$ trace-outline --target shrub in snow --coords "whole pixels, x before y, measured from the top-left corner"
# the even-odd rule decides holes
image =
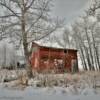
[[[16,66],[16,55],[15,50],[13,46],[13,45],[3,42],[0,42],[0,66],[6,68],[12,68]]]

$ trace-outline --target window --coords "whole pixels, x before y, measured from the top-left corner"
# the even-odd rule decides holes
[[[64,50],[64,53],[67,53],[67,50]]]

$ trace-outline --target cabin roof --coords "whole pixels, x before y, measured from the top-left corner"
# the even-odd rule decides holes
[[[70,50],[79,51],[75,48],[70,48],[72,47],[68,48],[64,48],[55,44],[55,46],[53,45],[49,46],[51,45],[46,45],[38,42],[34,42],[32,43],[42,48],[52,49],[63,50]]]

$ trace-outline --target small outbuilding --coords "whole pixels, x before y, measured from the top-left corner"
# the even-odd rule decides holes
[[[52,47],[42,46],[37,43],[33,42],[32,45],[32,54],[30,58],[31,66],[32,64],[32,69],[37,71],[40,72],[53,72],[57,73],[72,72],[77,72],[78,70],[78,63],[77,50],[75,49],[70,49],[56,48]]]

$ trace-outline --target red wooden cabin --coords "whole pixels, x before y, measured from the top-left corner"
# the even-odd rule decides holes
[[[30,60],[31,61],[32,69],[37,71],[39,72],[48,71],[46,72],[53,71],[54,71],[58,73],[58,72],[62,73],[60,72],[70,72],[74,70],[74,71],[78,71],[78,63],[77,54],[77,50],[73,49],[69,49],[55,48],[51,47],[41,46],[38,44],[33,42],[32,47],[33,48],[32,53]]]

